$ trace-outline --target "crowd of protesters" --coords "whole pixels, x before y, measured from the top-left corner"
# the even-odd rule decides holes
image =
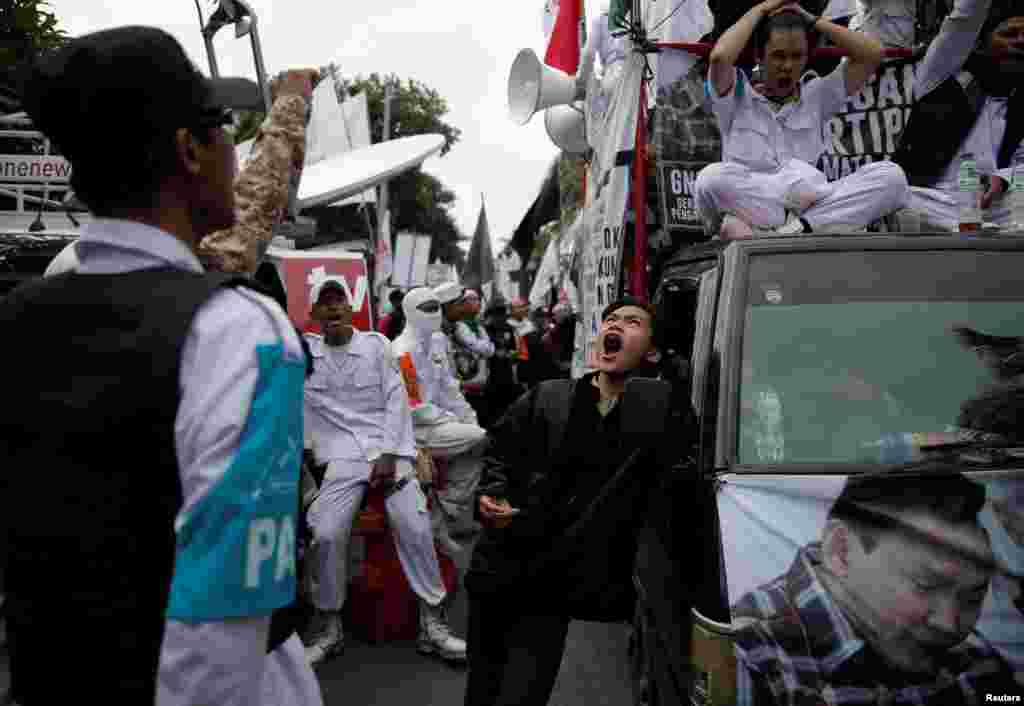
[[[380,332],[355,331],[344,287],[316,286],[309,299],[320,334],[299,334],[276,297],[253,280],[304,160],[305,126],[317,71],[290,70],[273,83],[273,103],[245,170],[236,175],[232,112],[258,103],[255,85],[240,79],[205,79],[170,34],[147,27],[123,27],[78,37],[34,65],[24,91],[25,111],[73,165],[72,188],[96,217],[44,278],[17,289],[0,304],[0,325],[12,342],[0,354],[2,368],[16,371],[0,419],[0,442],[8,471],[2,481],[3,562],[13,698],[22,706],[66,703],[90,695],[143,704],[323,704],[313,667],[344,646],[345,554],[354,516],[369,489],[383,488],[402,568],[420,604],[419,651],[469,663],[466,706],[548,703],[571,619],[628,620],[635,599],[630,571],[646,500],[669,465],[667,448],[693,439],[693,416],[669,403],[665,387],[642,385],[661,359],[657,312],[643,300],[626,297],[604,308],[588,375],[569,379],[576,319],[566,307],[531,312],[523,301],[483,304],[481,292],[453,283],[394,294]],[[919,72],[910,124],[922,138],[952,116],[956,144],[935,150],[909,137],[893,157],[831,184],[812,166],[823,149],[820,127],[879,68],[882,45],[868,30],[853,32],[784,0],[765,0],[724,33],[709,59],[708,99],[723,129],[723,161],[700,172],[696,204],[712,235],[731,238],[855,229],[902,208],[919,208],[936,224],[951,227],[953,165],[968,151],[989,178],[982,205],[1000,205],[1024,133],[1019,85],[1024,73],[1024,17],[1011,2],[956,0]],[[448,627],[437,552],[473,551],[466,579],[471,614],[466,642]],[[810,51],[820,33],[849,55],[828,76],[803,80]],[[302,564],[314,575],[312,626],[296,610]],[[753,39],[760,66],[756,82],[735,66],[741,51]],[[74,658],[52,677],[54,636]],[[437,463],[444,465],[444,488],[428,487]],[[100,125],[118,136],[117,150],[91,128]],[[304,456],[325,470],[317,481],[305,472]]]

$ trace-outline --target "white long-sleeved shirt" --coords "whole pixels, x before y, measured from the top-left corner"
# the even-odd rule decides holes
[[[489,358],[493,356],[495,351],[495,347],[489,336],[482,326],[479,327],[479,333],[475,333],[469,325],[463,321],[459,321],[455,323],[454,334],[457,341],[464,348],[483,358]]]
[[[180,402],[175,422],[175,442],[184,501],[178,519],[186,516],[219,482],[236,458],[258,380],[257,347],[283,342],[286,355],[300,361],[304,357],[298,337],[286,316],[272,300],[244,287],[216,292],[196,313],[183,346],[180,369]],[[201,703],[219,706],[246,706],[260,702],[270,616],[190,624],[168,619],[162,652],[157,705],[172,706]],[[168,267],[200,273],[204,269],[186,245],[166,232],[134,222],[95,218],[77,241],[78,273],[85,274],[123,273],[155,267]]]
[[[927,52],[916,72],[915,93],[919,100],[950,78],[961,72],[967,59],[974,50],[982,27],[987,18],[992,0],[957,0]],[[977,120],[955,156],[935,186],[944,191],[957,191],[958,172],[960,157],[968,153],[974,154],[979,174],[996,174],[1008,182],[1012,181],[1012,166],[1001,169],[997,166],[998,151],[1006,131],[1008,103],[1007,98],[986,95]],[[1015,157],[1024,158],[1024,149],[1018,145]]]
[[[313,442],[315,456],[321,463],[337,459],[362,459],[372,462],[385,453],[413,459],[417,456],[408,398],[389,340],[381,334],[355,330],[347,345],[335,347],[327,345],[322,336],[311,334],[305,335],[314,361],[314,372],[306,382],[304,397],[304,421]]]
[[[916,0],[859,0],[857,11],[850,23],[850,29],[864,32],[876,38],[886,47],[900,47],[909,48],[913,46],[915,37]]]
[[[466,400],[459,386],[458,381],[450,367],[449,340],[443,332],[435,332],[428,338],[416,337],[409,328],[392,343],[392,349],[401,366],[412,365],[411,374],[415,375],[416,394],[408,394],[414,425],[431,426],[449,422],[477,423],[476,413]],[[406,379],[407,391],[411,380]]]

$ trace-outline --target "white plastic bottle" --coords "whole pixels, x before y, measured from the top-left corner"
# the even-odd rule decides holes
[[[959,232],[966,232],[980,231],[982,224],[981,211],[978,204],[978,193],[980,189],[980,183],[975,156],[971,153],[965,153],[960,156],[958,172],[958,184],[960,207]]]
[[[757,424],[755,435],[755,444],[758,460],[762,462],[782,462],[785,458],[785,440],[782,426],[783,416],[781,399],[776,391],[768,389],[760,392],[756,400]]]
[[[1012,178],[1009,190],[1003,199],[1008,199],[1008,204],[1011,210],[1010,226],[1007,230],[1016,231],[1024,231],[1024,153],[1019,153],[1014,156]]]

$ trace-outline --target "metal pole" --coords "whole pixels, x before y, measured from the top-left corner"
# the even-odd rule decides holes
[[[209,63],[211,76],[214,78],[219,78],[219,72],[214,48],[212,40],[212,35],[204,31],[203,36]]]
[[[390,228],[385,226],[385,219],[390,219],[389,208],[389,181],[385,181],[380,184],[377,207],[378,221],[378,229],[377,238],[389,237]],[[382,142],[390,140],[392,87],[390,79],[385,85],[384,100],[384,112],[382,136]],[[376,254],[376,243],[371,232],[371,243],[374,247],[374,251]]]
[[[250,36],[254,59],[257,75],[257,79],[267,115],[271,112],[272,105],[262,52],[258,34],[258,26],[256,14],[249,9],[251,20]]]

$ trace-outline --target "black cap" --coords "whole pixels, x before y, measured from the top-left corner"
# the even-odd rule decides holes
[[[54,141],[72,162],[78,157],[109,153],[127,145],[151,142],[156,135],[166,134],[182,127],[197,127],[224,109],[263,110],[258,85],[251,80],[236,78],[209,79],[202,75],[173,36],[158,28],[139,26],[125,26],[92,33],[75,38],[59,49],[40,58],[33,67],[24,88],[24,108],[36,127]]]

